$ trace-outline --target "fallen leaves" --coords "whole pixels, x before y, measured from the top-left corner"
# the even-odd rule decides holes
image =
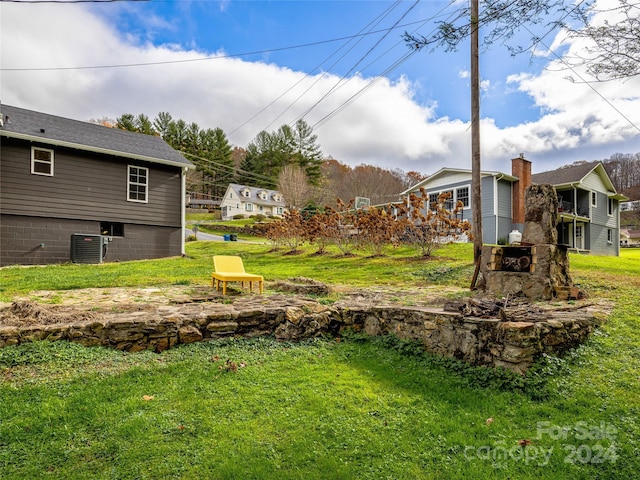
[[[154,396],[152,395],[143,395],[142,399],[145,401],[150,401],[154,399]]]
[[[235,373],[240,368],[244,368],[248,365],[244,361],[238,362],[232,361],[231,359],[227,359],[224,365],[219,365],[218,369],[222,371],[230,371]],[[217,355],[210,359],[211,362],[216,362],[220,360],[220,357]]]

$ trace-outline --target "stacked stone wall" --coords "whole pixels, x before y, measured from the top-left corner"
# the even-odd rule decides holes
[[[506,368],[523,374],[541,354],[559,355],[585,341],[589,335],[603,320],[603,315],[588,305],[570,312],[548,313],[538,321],[505,321],[495,318],[478,318],[434,308],[393,306],[323,305],[311,300],[293,300],[284,297],[258,300],[254,303],[237,308],[232,305],[207,303],[161,306],[153,311],[103,314],[100,318],[72,323],[56,323],[48,325],[0,326],[0,347],[41,340],[77,342],[89,346],[104,346],[132,352],[150,349],[160,352],[176,345],[227,337],[273,336],[280,340],[295,340],[324,335],[338,335],[346,329],[373,335],[395,335],[403,339],[420,341],[428,352],[465,361],[471,364]]]

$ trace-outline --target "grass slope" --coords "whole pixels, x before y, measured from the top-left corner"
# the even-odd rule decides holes
[[[625,250],[620,258],[571,256],[573,279],[594,297],[612,300],[617,305],[608,323],[586,344],[563,359],[545,358],[525,378],[427,355],[417,345],[404,343],[394,338],[367,338],[356,335],[291,344],[264,339],[218,341],[185,346],[157,354],[146,352],[131,354],[64,343],[37,343],[0,349],[0,477],[12,479],[158,479],[230,479],[425,478],[634,479],[640,469],[639,400],[640,335],[638,328],[640,273],[640,252]],[[265,245],[203,244],[190,246],[189,258],[110,265],[2,269],[13,279],[3,293],[7,297],[37,288],[75,288],[86,283],[85,275],[98,272],[90,281],[108,286],[145,284],[144,270],[154,270],[166,282],[208,282],[210,255],[221,251],[242,253],[246,263],[272,279],[300,275],[355,284],[443,282],[467,283],[471,252],[457,245],[438,252],[448,260],[419,262],[398,251],[384,259],[323,257],[316,263],[311,251],[294,257],[266,251]],[[50,280],[31,273],[45,269],[52,275]]]

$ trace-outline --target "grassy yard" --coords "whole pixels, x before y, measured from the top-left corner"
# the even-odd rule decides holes
[[[38,343],[0,349],[0,479],[114,479],[353,479],[457,479],[552,479],[634,479],[640,469],[640,337],[639,328],[640,250],[625,250],[620,258],[571,256],[573,278],[595,299],[613,300],[616,306],[609,321],[588,343],[563,359],[545,358],[524,378],[427,355],[417,346],[391,338],[366,338],[356,335],[293,344],[264,339],[218,341],[184,346],[158,354],[147,352],[131,354],[64,343]],[[248,269],[264,274],[267,281],[298,276],[354,285],[467,285],[472,272],[470,245],[453,245],[437,252],[439,260],[420,260],[407,250],[394,250],[381,258],[314,256],[312,249],[295,256],[270,251],[267,245],[195,242],[189,245],[188,258],[100,265],[72,265],[1,269],[3,302],[35,290],[158,284],[208,284],[212,253],[242,254]]]

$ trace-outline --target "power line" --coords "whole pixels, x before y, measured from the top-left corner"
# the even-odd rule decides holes
[[[219,55],[206,57],[187,59],[152,62],[143,62],[124,64],[113,64],[86,66],[54,67],[0,68],[0,71],[10,72],[23,71],[55,71],[78,70],[104,69],[137,67],[191,63],[241,57],[304,48],[336,42],[374,34],[387,31],[389,29],[382,29],[376,31],[314,42],[291,46],[268,49],[234,54]],[[423,21],[416,21],[394,27],[395,28],[403,28]],[[108,0],[111,1],[149,1],[147,0]],[[82,0],[100,4],[101,0]],[[16,0],[9,0],[15,2]]]
[[[327,57],[291,86],[271,102],[229,133],[230,136],[265,111],[306,79],[312,76],[312,73],[319,69],[321,67],[330,59],[352,41],[356,37],[352,37],[336,50]],[[319,81],[319,77],[301,94],[291,103],[262,130],[266,130],[268,128],[287,111]],[[348,51],[329,67],[329,70],[335,66],[353,47]],[[378,18],[384,15],[398,4],[400,0],[398,0],[394,5],[390,7],[382,14]],[[364,29],[362,29],[357,33],[359,34],[363,33]],[[356,44],[364,38],[365,37],[360,37]]]
[[[372,87],[374,83],[380,79],[380,77],[386,75],[394,70],[403,63],[411,56],[418,51],[416,50],[412,50],[403,55],[381,73],[377,75],[356,93],[313,125],[312,128],[319,128],[351,104],[361,95],[367,90]],[[436,18],[451,5],[451,3],[445,6],[430,18],[423,21],[421,26],[423,26]],[[403,41],[397,43],[364,68],[366,69],[387,53]],[[457,18],[460,18],[461,14],[462,13],[458,12]],[[452,12],[449,16],[450,18],[456,13]],[[344,82],[339,88],[347,84]],[[418,29],[418,26],[414,31]]]
[[[358,39],[349,49],[332,64],[328,68],[329,71],[334,67],[366,37],[362,36],[358,37],[354,37],[350,39],[342,46],[334,52],[323,62],[312,70],[313,72],[344,47],[350,43],[356,38]],[[323,76],[320,76],[292,102],[277,116],[262,130],[266,130],[268,128],[279,118],[283,115],[291,108],[307,93],[311,90],[311,88],[318,84]],[[373,20],[358,33],[361,34],[365,29],[371,25],[377,25],[399,4],[401,0],[398,0],[381,14]],[[311,75],[308,74],[304,77],[306,78]],[[295,125],[295,121],[290,123]],[[303,118],[301,116],[297,118]]]

